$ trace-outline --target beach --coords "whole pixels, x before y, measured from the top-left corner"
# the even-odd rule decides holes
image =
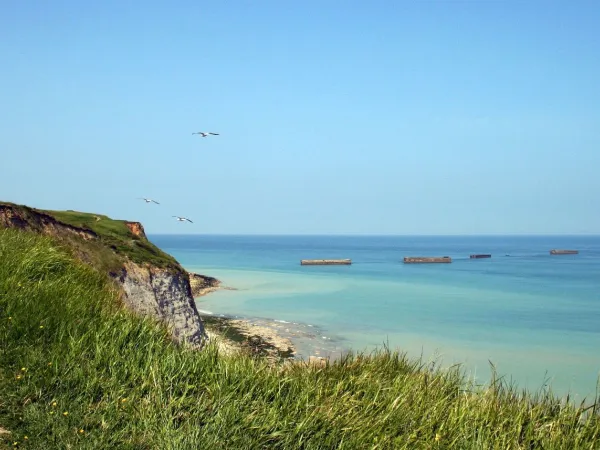
[[[335,351],[323,343],[324,339],[321,333],[312,326],[260,318],[244,318],[231,316],[207,314],[199,310],[210,343],[215,341],[222,352],[226,354],[243,351],[259,357],[263,357],[273,363],[277,363],[293,361],[316,362],[326,360],[333,361],[342,357],[345,352],[341,351]],[[219,288],[209,291],[213,292]]]
[[[200,310],[200,315],[204,324],[209,341],[217,342],[221,351],[225,353],[230,353],[238,351],[246,351],[254,355],[264,357],[273,362],[293,358],[297,353],[297,349],[289,338],[295,333],[290,333],[287,327],[285,337],[275,322],[271,321],[254,319],[243,319],[209,314]],[[216,278],[188,271],[192,293],[195,299],[199,298],[221,289],[235,290],[234,287],[224,286],[221,281]]]
[[[286,360],[317,362],[327,359],[333,361],[343,356],[347,352],[327,344],[327,338],[320,329],[312,325],[273,319],[241,317],[233,315],[215,314],[199,309],[199,313],[205,326],[209,341],[217,342],[222,352],[227,353],[238,351],[246,351],[254,355],[264,357],[272,362],[280,362]],[[237,291],[235,287],[224,285],[220,279],[192,272],[188,272],[193,295],[196,300],[219,290]]]

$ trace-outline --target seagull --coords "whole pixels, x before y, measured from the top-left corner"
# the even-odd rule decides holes
[[[197,134],[204,138],[208,136],[209,135],[219,135],[219,133],[207,132],[194,132],[196,133],[192,133],[192,135]]]
[[[187,221],[191,223],[194,223],[189,219],[184,217],[176,216],[171,216],[174,217],[179,221]]]
[[[138,198],[143,200],[147,203],[148,203],[152,202],[156,204],[160,204],[160,203],[152,199],[146,198]]]

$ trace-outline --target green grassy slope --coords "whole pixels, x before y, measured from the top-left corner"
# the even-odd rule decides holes
[[[107,277],[72,259],[49,238],[14,230],[0,230],[0,427],[10,430],[11,436],[0,435],[0,445],[40,449],[66,448],[89,449],[205,449],[220,448],[251,449],[318,449],[329,448],[362,449],[424,449],[447,448],[467,449],[594,448],[600,436],[600,420],[594,411],[562,404],[549,395],[520,395],[499,383],[485,390],[473,390],[456,369],[446,372],[430,370],[399,355],[387,352],[371,357],[356,356],[326,368],[308,368],[304,366],[274,367],[249,356],[220,357],[213,347],[197,353],[173,345],[166,330],[119,309]]]
[[[68,241],[69,247],[86,254],[93,264],[100,268],[108,270],[117,270],[121,265],[122,259],[118,256],[125,256],[134,262],[141,264],[145,263],[162,268],[181,270],[179,265],[175,259],[155,246],[146,239],[133,234],[127,226],[125,221],[112,219],[107,216],[75,211],[62,211],[40,210],[21,205],[16,205],[0,201],[0,205],[9,205],[17,211],[33,224],[39,222],[39,214],[45,214],[60,222],[82,230],[94,232],[98,237],[98,242],[86,241],[69,236],[61,236]]]

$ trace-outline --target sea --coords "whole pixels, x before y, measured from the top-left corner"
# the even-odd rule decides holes
[[[518,388],[537,392],[546,391],[578,401],[593,399],[596,395],[600,369],[600,236],[265,236],[151,235],[150,240],[179,261],[187,270],[219,278],[227,288],[196,299],[198,308],[204,314],[255,320],[275,326],[290,336],[297,346],[299,357],[341,355],[349,350],[366,353],[387,347],[444,367],[460,364],[469,378],[484,385],[490,381],[492,372]],[[450,256],[453,262],[442,264],[403,264],[404,256]],[[301,266],[300,259],[347,259],[353,260],[349,266]],[[579,249],[576,255],[550,255],[549,249]],[[469,254],[492,254],[490,259],[470,259]]]

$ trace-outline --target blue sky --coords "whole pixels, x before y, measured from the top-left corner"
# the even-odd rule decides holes
[[[148,233],[335,234],[551,234],[600,232],[600,38],[600,2],[516,1],[283,1],[175,2],[106,0],[102,2],[4,2],[0,19],[0,148],[1,156],[0,199],[48,209],[73,209],[103,213],[118,218],[143,221]],[[202,130],[218,132],[222,135],[204,139],[190,134]],[[162,205],[146,205],[135,197],[155,197]],[[175,222],[171,215],[189,216],[195,224]]]

